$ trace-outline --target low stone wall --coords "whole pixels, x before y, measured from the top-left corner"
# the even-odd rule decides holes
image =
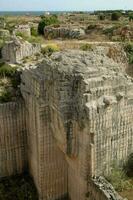
[[[27,146],[27,141],[26,124],[25,109],[24,102],[20,100],[19,102],[12,102],[8,103],[0,104],[0,177],[2,177],[9,176],[14,174],[21,173],[27,166],[27,157],[26,159],[27,153],[26,154]]]
[[[76,39],[83,39],[85,36],[85,32],[84,30],[80,28],[76,28],[62,27],[55,27],[47,26],[49,27],[45,27],[44,32],[45,39],[46,38],[50,39],[61,38]]]
[[[86,200],[124,200],[124,198],[123,198],[116,192],[111,184],[103,177],[98,177],[96,178],[95,178],[89,181],[88,186],[88,193],[86,195]]]

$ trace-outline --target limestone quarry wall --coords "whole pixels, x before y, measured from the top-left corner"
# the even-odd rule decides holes
[[[84,29],[78,28],[61,27],[56,27],[49,26],[45,27],[44,32],[44,37],[50,39],[61,38],[76,39],[81,39],[85,37],[85,33]]]
[[[67,195],[68,189],[67,190],[68,184],[67,177],[68,171],[64,153],[60,149],[57,145],[51,129],[51,122],[50,109],[49,105],[47,101],[43,101],[42,94],[47,100],[48,96],[45,92],[44,87],[46,87],[46,83],[39,78],[39,76],[37,80],[32,73],[24,72],[22,75],[22,80],[21,91],[26,103],[26,107],[28,118],[28,152],[29,168],[30,172],[34,179],[34,181],[38,190],[40,200],[58,199]],[[47,85],[47,89],[50,87]]]
[[[124,65],[116,62],[105,54],[105,47],[88,52],[78,51],[73,51],[59,52],[44,60],[35,66],[26,67],[22,72],[21,79],[21,91],[24,101],[13,103],[0,104],[0,157],[1,161],[0,170],[0,177],[22,172],[28,164],[29,170],[33,178],[39,194],[39,200],[54,200],[69,196],[71,200],[107,200],[111,199],[122,200],[113,189],[113,187],[102,178],[91,178],[106,174],[108,175],[114,162],[120,166],[125,161],[129,154],[133,152],[133,97],[132,93],[133,89],[132,78],[126,75]]]
[[[25,109],[24,102],[20,100],[19,102],[12,102],[8,103],[0,104],[0,177],[9,176],[15,174],[21,173],[26,169],[27,165],[27,141],[26,122]]]
[[[16,27],[15,27],[14,31],[15,35],[17,33],[25,34],[23,35],[30,37],[31,35],[31,29],[29,25],[20,25]]]
[[[87,52],[75,51],[59,53],[55,54],[38,65],[26,70],[22,73],[22,78],[21,91],[26,103],[26,108],[28,115],[28,151],[30,171],[34,179],[39,192],[39,196],[41,200],[57,199],[64,195],[68,194],[71,200],[86,200],[88,192],[92,191],[92,195],[89,200],[99,200],[98,195],[101,200],[106,200],[110,198],[107,194],[107,197],[94,180],[88,184],[92,176],[98,176],[102,174],[109,174],[115,160],[119,166],[124,161],[133,150],[133,133],[132,129],[133,109],[133,98],[132,93],[133,85],[130,78],[124,72],[124,65],[121,65],[106,56],[102,56],[102,48],[99,52],[97,49],[95,54],[93,51]],[[96,66],[94,61],[97,61]]]
[[[57,72],[54,71],[54,75],[47,71],[50,77],[52,74],[52,80],[45,80],[45,89],[47,92],[47,87],[49,88],[47,93],[48,97],[48,104],[50,105],[51,125],[53,135],[57,145],[65,155],[68,166],[68,192],[70,199],[75,200],[75,199],[80,200],[85,200],[85,195],[87,191],[87,184],[86,179],[89,168],[87,157],[87,155],[89,160],[90,146],[89,136],[86,135],[87,130],[82,130],[80,122],[76,119],[78,119],[80,111],[80,105],[82,98],[82,87],[81,80],[79,76],[75,76],[67,75],[63,73]]]
[[[132,124],[133,116],[133,101],[132,92],[133,88],[132,84],[128,84],[123,87],[124,82],[121,80],[114,80],[111,84],[111,88],[109,82],[107,87],[100,86],[99,82],[99,87],[90,89],[92,93],[91,97],[90,96],[88,101],[93,103],[87,103],[87,109],[89,113],[89,122],[90,132],[93,138],[93,142],[94,146],[93,153],[94,153],[93,160],[94,165],[93,172],[94,175],[106,175],[110,174],[113,166],[122,166],[126,160],[129,155],[133,152],[133,122]],[[96,92],[100,97],[99,102],[95,102]],[[90,98],[94,100],[92,100]]]
[[[15,40],[11,41],[6,43],[4,47],[2,49],[2,58],[6,61],[13,63],[16,63],[20,61],[26,57],[32,56],[33,55],[39,52],[41,48],[39,44],[32,44],[26,41],[24,41],[21,39],[15,38]]]
[[[101,174],[102,170],[103,174],[107,174],[111,173],[111,167],[109,166],[120,166],[118,165],[122,166],[126,160],[129,155],[133,152],[133,121],[132,123],[133,117],[133,101],[128,100],[124,99],[122,102],[117,105],[112,106],[112,108],[107,110],[105,113],[101,114],[101,124],[100,129],[99,127],[97,131],[97,135],[95,138],[95,142],[97,145],[95,150],[96,154],[95,158],[96,162],[95,161],[96,165],[95,168],[97,172],[96,174]],[[97,119],[98,120],[93,122],[98,124],[100,120]]]

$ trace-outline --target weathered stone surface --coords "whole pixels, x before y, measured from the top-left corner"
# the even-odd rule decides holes
[[[10,36],[10,32],[8,30],[4,29],[0,29],[0,38],[5,38]]]
[[[72,200],[85,200],[87,192],[89,191],[88,186],[89,177],[109,174],[111,169],[112,163],[116,162],[121,165],[129,154],[133,152],[133,87],[132,78],[126,75],[125,70],[125,65],[121,61],[117,62],[108,56],[109,47],[98,47],[93,51],[86,52],[80,51],[67,51],[53,54],[50,59],[45,59],[39,64],[23,71],[22,76],[22,83],[21,88],[22,94],[25,100],[28,117],[29,164],[31,172],[33,176],[40,195],[40,199],[47,200],[58,198],[68,193]],[[99,196],[90,197],[89,200],[95,199],[97,200],[110,199],[108,191],[105,191],[104,198],[99,197],[101,192],[97,188]],[[92,184],[96,190],[95,183]],[[111,197],[118,200],[118,197]]]
[[[46,28],[45,26],[44,33],[45,38],[52,38],[50,39],[58,38],[62,38],[77,39],[83,39],[85,36],[85,32],[84,30],[80,28],[68,27],[57,27],[47,26]]]
[[[20,26],[16,26],[14,30],[15,35],[17,33],[25,34],[23,35],[30,37],[31,35],[31,29],[29,25],[18,25]]]
[[[21,99],[19,102],[13,102],[2,104],[0,104],[0,178],[6,176],[8,176],[21,173],[27,168],[27,140],[26,115],[24,103]]]
[[[118,54],[116,60],[114,56],[108,54],[110,47],[104,47],[98,46],[93,51],[83,52],[85,51],[74,50],[55,53],[49,58],[45,58],[35,66],[28,66],[23,70],[21,78],[21,90],[24,102],[0,104],[0,160],[0,177],[17,173],[21,173],[27,166],[27,161],[29,170],[34,179],[39,195],[39,200],[54,200],[69,195],[71,200],[122,200],[122,198],[115,192],[113,188],[102,176],[110,174],[112,165],[115,161],[120,166],[133,151],[133,79],[126,74],[126,59],[124,64],[123,59],[125,55]]]
[[[0,28],[4,29],[6,25],[5,20],[4,18],[0,17]]]
[[[32,44],[28,42],[23,40],[23,39],[19,37],[20,38],[16,37],[14,37],[13,36],[12,41],[6,42],[3,48],[2,49],[2,56],[3,60],[7,61],[11,63],[15,63],[20,62],[23,58],[31,56],[39,52],[40,52],[41,48],[40,44]]]
[[[128,199],[123,199],[114,189],[110,183],[103,177],[99,176],[101,177],[96,177],[92,179],[91,178],[88,182],[88,191],[86,195],[87,198],[85,199],[92,200],[111,200],[109,199],[114,200],[126,200]]]

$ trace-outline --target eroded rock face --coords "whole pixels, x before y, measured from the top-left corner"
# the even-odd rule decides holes
[[[46,28],[45,26],[44,33],[45,38],[52,38],[50,39],[61,38],[76,39],[83,39],[85,36],[85,32],[84,30],[80,28],[68,27],[57,27],[47,26]]]
[[[14,31],[15,35],[17,33],[25,34],[23,35],[30,37],[31,35],[31,29],[29,25],[18,25],[20,26],[16,26]]]
[[[20,38],[16,37],[13,37],[11,41],[5,43],[4,47],[2,49],[2,56],[3,60],[11,63],[17,63],[19,62],[26,57],[32,56],[33,55],[39,52],[40,52],[41,49],[40,44],[32,44],[28,42],[23,40],[23,39],[19,37]]]
[[[8,30],[4,29],[0,29],[0,38],[2,38],[2,39],[10,36],[10,32]]]
[[[4,18],[0,17],[0,28],[3,29],[4,29],[6,25],[5,20]]]
[[[106,175],[110,173],[112,163],[116,161],[118,165],[123,163],[126,158],[133,150],[133,126],[132,122],[133,118],[133,87],[132,78],[125,74],[125,65],[121,61],[117,62],[108,56],[109,47],[97,47],[95,50],[87,52],[73,50],[53,54],[50,59],[45,59],[36,66],[33,66],[28,69],[23,71],[22,76],[22,82],[21,89],[23,97],[25,101],[28,118],[28,129],[29,163],[30,171],[34,178],[39,194],[41,200],[57,199],[69,193],[71,200],[85,200],[88,189],[88,180],[93,176]],[[93,195],[89,200],[96,199],[103,199]],[[106,196],[105,199],[109,199],[109,195]]]
[[[1,104],[0,105],[0,178],[14,175],[23,173],[23,171],[27,169],[27,165],[28,161],[27,156],[27,149],[28,151],[27,144],[27,134],[26,121],[26,117],[25,104],[19,97],[18,102],[12,102]]]
[[[101,177],[96,177],[92,179],[92,182],[91,179],[88,183],[88,192],[86,196],[89,197],[85,199],[93,199],[91,200],[95,199],[106,200],[110,199],[115,200],[128,200],[125,198],[123,199],[114,189],[112,185],[103,177],[99,176]]]

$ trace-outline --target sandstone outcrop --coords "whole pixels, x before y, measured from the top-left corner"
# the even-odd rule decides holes
[[[60,27],[47,26],[46,28],[45,26],[44,33],[45,38],[49,38],[47,39],[52,38],[50,39],[61,38],[76,39],[83,39],[85,37],[85,33],[84,29],[72,27],[67,27],[63,26],[65,27],[61,26],[62,27],[58,26]]]
[[[32,44],[27,41],[25,41],[21,38],[15,37],[13,36],[12,40],[5,43],[5,44],[2,49],[2,56],[3,60],[11,63],[17,63],[19,62],[26,57],[32,56],[33,55],[39,52],[40,52],[41,48],[40,44]]]

